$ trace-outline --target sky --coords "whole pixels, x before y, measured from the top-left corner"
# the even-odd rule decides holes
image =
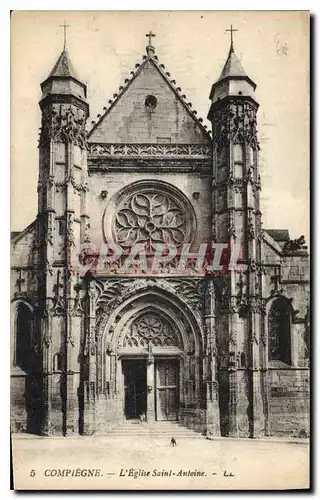
[[[135,67],[136,63],[142,61],[147,41],[145,34],[151,30],[157,35],[153,40],[160,63],[164,64],[171,75],[206,124],[210,125],[206,118],[210,105],[209,96],[212,83],[218,78],[228,54],[231,34],[224,31],[232,25],[238,30],[234,35],[235,51],[249,77],[257,84],[256,97],[260,105],[258,116],[258,130],[261,150],[259,165],[262,183],[261,206],[264,228],[288,228],[292,239],[304,234],[309,242],[309,19],[307,13],[285,11],[235,12],[190,11],[186,12],[126,11],[117,12],[95,11],[21,11],[12,13],[11,24],[11,231],[20,231],[35,219],[37,211],[38,140],[41,117],[38,103],[41,97],[40,84],[49,74],[63,47],[63,22],[71,26],[67,30],[68,52],[81,80],[87,84],[90,109],[89,125],[95,119]]]

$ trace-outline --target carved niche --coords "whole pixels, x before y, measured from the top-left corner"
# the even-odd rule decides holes
[[[149,346],[156,347],[178,347],[182,348],[180,336],[170,324],[166,320],[155,313],[149,312],[135,320],[132,324],[130,329],[124,339],[123,347],[137,347],[148,348]]]
[[[86,148],[85,116],[81,110],[77,110],[77,114],[72,108],[64,109],[60,106],[59,108],[44,110],[42,114],[42,121],[40,139],[40,146],[50,140],[66,143],[70,142],[82,148]]]
[[[220,151],[231,141],[235,144],[239,144],[248,143],[253,149],[258,149],[259,147],[257,136],[257,131],[256,108],[251,102],[247,102],[239,99],[233,99],[224,106],[216,110],[214,116],[214,140],[217,146],[218,151]]]
[[[192,208],[186,199],[176,190],[172,191],[161,184],[152,186],[147,186],[143,183],[141,186],[137,185],[134,190],[130,189],[128,194],[121,197],[114,218],[114,239],[124,248],[129,248],[138,243],[143,244],[150,250],[154,249],[157,243],[161,243],[170,244],[178,247],[187,242],[191,242],[194,231],[194,216]]]

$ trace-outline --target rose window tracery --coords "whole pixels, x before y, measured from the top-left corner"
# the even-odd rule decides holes
[[[181,342],[178,334],[170,324],[156,314],[152,313],[148,313],[134,321],[124,340],[124,347],[139,347],[146,348],[150,345],[154,347],[181,347]]]
[[[178,247],[190,240],[191,232],[191,224],[192,216],[188,216],[188,210],[179,199],[170,193],[159,189],[144,189],[146,190],[136,192],[125,198],[120,204],[116,213],[114,228],[117,242],[123,247],[129,248],[138,243],[144,243],[148,249],[153,249],[157,243],[171,244]]]

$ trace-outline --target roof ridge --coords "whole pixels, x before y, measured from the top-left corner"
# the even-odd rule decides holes
[[[143,59],[142,63],[136,63],[135,65],[136,71],[130,71],[131,78],[125,78],[124,83],[126,85],[120,85],[119,88],[120,92],[112,94],[114,99],[108,99],[109,107],[103,107],[103,113],[97,115],[98,121],[91,120],[92,129],[87,132],[88,138],[99,124],[110,111],[130,86],[141,71],[148,61],[151,61],[169,85],[175,94],[177,96],[189,113],[198,124],[202,130],[208,137],[211,141],[211,130],[208,130],[206,125],[203,125],[203,119],[197,117],[197,112],[194,108],[192,111],[192,103],[187,101],[186,94],[180,94],[182,91],[180,86],[176,86],[176,80],[170,80],[171,73],[165,70],[165,65],[158,62],[158,56],[152,53],[148,53],[148,55],[143,55],[142,59]]]

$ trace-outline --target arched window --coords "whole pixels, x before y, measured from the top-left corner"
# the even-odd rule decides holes
[[[285,298],[279,297],[272,302],[268,316],[268,335],[269,357],[269,361],[281,361],[287,364],[291,364],[291,346],[290,323],[290,306]]]
[[[58,372],[62,371],[62,354],[60,353],[56,353],[53,358],[53,370],[54,372]]]
[[[16,326],[15,349],[15,358],[14,356],[15,365],[19,367],[25,371],[29,371],[31,366],[32,344],[32,334],[33,314],[30,307],[22,302],[17,305],[16,314]]]
[[[240,358],[240,364],[241,368],[245,368],[246,366],[246,360],[245,353],[242,352]]]

